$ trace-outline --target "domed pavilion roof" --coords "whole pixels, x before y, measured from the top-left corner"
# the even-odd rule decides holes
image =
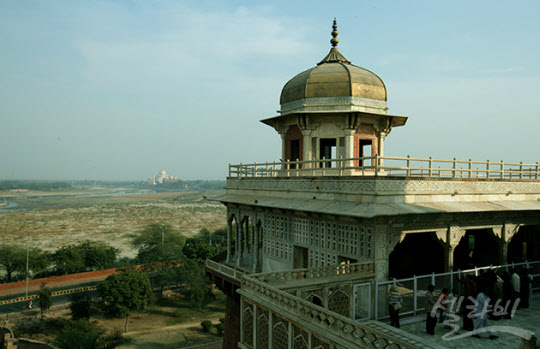
[[[362,111],[386,114],[386,106],[387,94],[385,85],[380,77],[368,70],[351,64],[337,49],[338,39],[337,25],[334,19],[331,43],[333,47],[325,58],[314,67],[298,74],[286,83],[281,93],[280,103],[282,115],[296,112],[341,110]]]

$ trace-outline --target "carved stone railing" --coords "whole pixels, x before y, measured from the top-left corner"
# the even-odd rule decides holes
[[[234,279],[240,282],[242,277],[245,273],[241,271],[227,266],[223,264],[217,262],[207,258],[206,263],[206,268],[210,269],[213,271],[229,277]]]
[[[404,349],[431,348],[436,348],[419,342],[415,338],[409,337],[404,332],[380,325],[368,323],[360,323],[308,302],[253,278],[247,275],[243,275],[241,288],[238,292],[245,297],[259,303],[284,317],[304,327],[309,329],[330,340],[339,343],[348,348],[384,348],[393,349],[400,348]]]
[[[360,277],[364,276],[368,277],[374,275],[374,262],[361,262],[359,263],[345,264],[339,265],[305,269],[297,269],[285,271],[272,272],[256,274],[251,274],[250,277],[259,281],[269,283],[281,283],[302,281],[309,280],[328,279],[336,277],[342,277],[347,276]]]
[[[445,178],[503,179],[517,179],[540,180],[540,164],[537,162],[533,164],[496,162],[490,161],[477,161],[469,160],[421,158],[381,156],[372,156],[355,158],[323,159],[299,161],[271,162],[240,164],[229,164],[229,177],[233,178],[256,177],[279,177],[322,176],[387,176],[410,177]]]

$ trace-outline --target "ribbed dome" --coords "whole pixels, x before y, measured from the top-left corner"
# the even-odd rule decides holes
[[[261,120],[265,124],[273,127],[281,133],[287,126],[297,122],[302,130],[309,130],[311,124],[318,125],[329,120],[338,123],[346,119],[347,128],[353,127],[361,117],[364,123],[371,124],[381,122],[380,129],[404,125],[408,117],[388,114],[386,87],[382,79],[372,72],[368,70],[354,65],[341,54],[336,46],[339,44],[336,18],[334,19],[330,42],[332,47],[327,55],[316,66],[297,75],[288,81],[281,91],[279,116]]]
[[[343,96],[358,97],[383,101],[387,100],[386,88],[382,80],[375,74],[367,70],[351,64],[333,61],[334,62],[323,62],[317,66],[307,70],[297,75],[287,82],[282,91],[280,100],[280,104],[283,104],[306,98],[323,97],[339,97]],[[338,50],[334,48],[331,50]]]

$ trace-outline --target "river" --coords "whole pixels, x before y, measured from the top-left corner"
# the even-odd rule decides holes
[[[110,193],[92,194],[64,195],[36,195],[28,196],[6,197],[0,197],[0,203],[6,203],[8,206],[1,206],[0,213],[7,212],[27,210],[33,210],[38,208],[27,208],[23,206],[18,202],[12,200],[19,201],[29,199],[47,199],[70,198],[97,197],[107,197],[116,196],[135,195],[155,193],[155,191],[149,190],[140,190],[138,191],[119,191]]]

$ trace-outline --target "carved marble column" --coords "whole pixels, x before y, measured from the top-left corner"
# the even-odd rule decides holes
[[[375,270],[375,277],[377,281],[387,281],[389,276],[389,267],[387,243],[387,232],[388,230],[387,225],[381,224],[376,224],[374,231],[374,240],[375,244],[374,248]]]
[[[242,241],[244,237],[243,226],[243,221],[239,220],[237,220],[237,226],[236,224],[237,230],[237,241],[238,239],[237,246],[238,250],[237,251],[238,258],[237,259],[237,266],[243,266],[244,262],[244,246],[243,241]]]
[[[235,219],[234,217],[236,227],[235,232],[235,247],[234,260],[237,261],[238,261],[240,253],[240,241],[239,224],[237,216],[235,214]]]
[[[232,263],[233,259],[232,250],[232,217],[227,220],[227,257],[226,262],[228,263]]]
[[[252,272],[258,272],[260,271],[259,260],[259,247],[260,249],[259,243],[261,231],[261,225],[257,225],[253,227],[254,233],[253,243],[252,243],[254,251],[254,260],[253,265]]]
[[[302,135],[303,139],[303,153],[302,160],[305,161],[312,160],[311,147],[312,138],[311,137],[311,130],[301,130]],[[301,167],[304,168],[311,168],[311,164],[302,164]]]
[[[449,262],[448,266],[447,271],[453,270],[454,264],[454,253],[455,249],[461,240],[466,234],[466,230],[463,228],[455,226],[448,226],[448,250]]]
[[[344,158],[353,158],[354,156],[354,138],[355,130],[351,129],[347,129],[345,132],[345,151]],[[350,167],[354,166],[354,165],[353,161],[347,161],[345,164],[346,167]]]
[[[286,134],[285,132],[280,134],[282,139],[282,156],[281,158],[283,162],[285,162],[291,159],[287,159],[286,148],[287,148],[286,139]],[[285,169],[284,167],[283,169]]]
[[[377,148],[377,154],[381,157],[385,156],[384,155],[384,141],[387,134],[386,132],[380,131],[379,134]],[[379,160],[378,158],[378,164],[380,167],[384,166],[384,159],[380,158]],[[380,172],[384,173],[384,170],[381,169]]]
[[[387,134],[388,133],[382,132],[379,133],[378,142],[378,155],[380,156],[384,156],[384,141]],[[381,164],[382,166],[382,163]]]
[[[519,231],[520,224],[504,223],[500,231],[499,248],[500,264],[508,264],[508,246],[514,235]]]
[[[454,252],[462,237],[466,234],[466,230],[460,227],[454,226],[450,226],[445,230],[440,230],[436,231],[437,237],[443,244],[444,252],[444,268],[445,272],[449,272],[453,270],[454,266]]]
[[[509,243],[502,240],[500,240],[499,243],[499,249],[500,247],[499,254],[500,258],[499,263],[501,265],[508,264],[508,247]]]
[[[249,253],[250,252],[249,235],[249,221],[250,221],[249,217],[245,217],[245,218],[243,221],[244,228],[243,230],[244,234],[243,238],[244,244],[244,248],[243,252],[245,253]]]

